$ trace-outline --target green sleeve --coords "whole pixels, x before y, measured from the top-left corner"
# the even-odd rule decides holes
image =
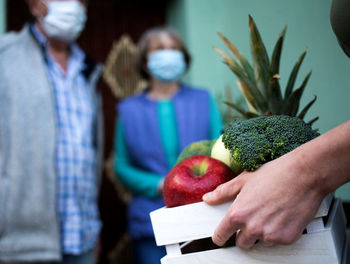
[[[215,100],[211,95],[210,98],[210,138],[211,140],[216,139],[219,137],[220,137],[223,126],[222,120],[217,106]]]
[[[162,180],[162,176],[158,174],[145,171],[139,169],[134,167],[131,163],[128,152],[123,133],[122,122],[118,119],[116,123],[115,144],[115,158],[114,165],[117,176],[121,183],[131,190],[133,194],[137,194],[146,196],[152,198],[158,196],[158,183]]]

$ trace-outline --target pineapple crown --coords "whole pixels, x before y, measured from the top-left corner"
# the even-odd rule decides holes
[[[225,101],[225,103],[240,113],[243,117],[248,118],[256,117],[262,115],[282,115],[296,116],[303,119],[310,108],[316,100],[316,96],[298,113],[301,98],[311,74],[311,71],[307,74],[302,83],[298,88],[294,90],[296,79],[301,65],[307,52],[303,52],[295,64],[290,74],[283,97],[282,94],[279,79],[279,74],[280,60],[284,38],[286,31],[286,25],[283,29],[274,47],[270,60],[265,47],[253,18],[249,15],[250,44],[253,63],[253,67],[238,50],[235,45],[228,40],[223,34],[219,33],[218,34],[228,48],[232,53],[236,59],[233,58],[219,48],[215,47],[214,48],[224,60],[224,62],[238,78],[238,85],[244,96],[249,107],[248,111],[234,103]],[[307,123],[310,125],[318,119],[318,116]]]

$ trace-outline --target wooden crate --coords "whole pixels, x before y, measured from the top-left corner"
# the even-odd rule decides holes
[[[346,219],[340,201],[335,199],[330,207],[332,199],[332,194],[323,201],[314,219],[307,227],[306,232],[298,241],[291,245],[287,246],[282,246],[264,247],[258,244],[251,249],[246,251],[242,250],[235,246],[210,250],[201,251],[185,254],[182,253],[182,247],[190,241],[211,237],[216,227],[225,214],[231,203],[231,202],[216,206],[210,206],[202,202],[188,205],[171,208],[164,208],[154,211],[150,214],[155,236],[156,242],[158,246],[166,246],[167,255],[161,259],[161,264],[237,264],[289,263],[297,264],[338,264],[342,262],[343,246],[346,240],[345,229]]]

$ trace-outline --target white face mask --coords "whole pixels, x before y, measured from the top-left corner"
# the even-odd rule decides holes
[[[44,18],[42,22],[43,27],[47,35],[52,38],[68,42],[71,42],[77,39],[81,32],[84,28],[87,17],[86,16],[86,10],[85,6],[78,1],[54,1],[50,2],[47,2],[48,12]]]
[[[149,54],[148,59],[147,66],[150,73],[154,78],[163,82],[169,82],[178,81],[179,79],[184,73],[186,69],[186,64],[185,60],[184,55],[181,51],[177,50],[169,49],[165,49],[161,50],[157,50]]]

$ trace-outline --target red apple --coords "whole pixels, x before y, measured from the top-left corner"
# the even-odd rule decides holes
[[[198,202],[202,201],[202,197],[204,194],[213,190],[219,185],[228,181],[235,177],[235,175],[231,169],[225,163],[205,155],[194,155],[175,166],[167,175],[164,182],[163,195],[165,203],[167,207],[173,207]]]

